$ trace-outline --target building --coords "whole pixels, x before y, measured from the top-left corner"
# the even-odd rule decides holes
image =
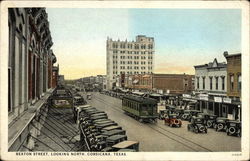
[[[227,60],[227,84],[227,96],[226,102],[228,106],[226,110],[225,109],[226,113],[231,114],[232,112],[233,118],[242,120],[241,119],[241,90],[242,86],[241,69],[241,53],[233,54],[229,55],[228,52],[224,52],[224,55]]]
[[[196,96],[195,98],[198,102],[196,109],[206,113],[214,114],[220,117],[225,117],[233,120],[236,119],[241,119],[240,115],[241,111],[241,54],[234,54],[230,55],[226,52],[224,52],[224,55],[227,60],[227,64],[224,62],[218,63],[216,58],[214,61],[207,64],[200,65],[194,66],[195,70],[195,92]]]
[[[223,109],[227,107],[222,103],[222,97],[226,97],[227,85],[227,65],[225,62],[219,63],[216,58],[212,61],[214,62],[209,62],[208,64],[198,65],[194,66],[195,70],[195,91],[198,98],[198,101],[199,105],[196,109],[203,111],[203,112],[217,115],[226,117],[226,114]]]
[[[8,145],[9,151],[13,151],[22,150],[24,144],[31,149],[34,145],[34,139],[28,136],[32,135],[34,138],[39,134],[39,130],[42,126],[42,122],[40,118],[40,112],[46,109],[47,100],[53,90],[53,77],[52,73],[53,65],[56,61],[56,58],[51,48],[53,44],[49,27],[48,17],[45,8],[9,8],[8,11],[9,42],[8,59],[8,120],[9,124],[8,135]],[[34,127],[35,124],[38,127]],[[33,124],[29,123],[33,122]]]
[[[106,64],[107,70],[107,89],[111,89],[114,88],[116,79],[122,74],[128,75],[129,74],[149,74],[153,73],[154,69],[154,59],[155,49],[154,38],[150,37],[147,37],[143,35],[139,35],[137,36],[136,37],[136,41],[126,41],[128,40],[123,41],[117,40],[119,41],[113,41],[113,40],[109,38],[107,39],[106,52],[106,58],[107,66]]]
[[[194,76],[193,75],[181,74],[149,74],[141,75],[143,74],[139,75],[132,75],[125,77],[125,88],[134,89],[144,91],[153,91],[159,93],[172,94],[176,94],[191,93],[194,89],[194,85],[193,80]]]

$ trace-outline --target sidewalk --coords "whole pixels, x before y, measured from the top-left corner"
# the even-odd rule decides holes
[[[79,131],[76,123],[74,122],[73,117],[72,109],[70,108],[49,108],[48,114],[45,121],[44,126],[42,127],[40,136],[36,138],[35,147],[32,151],[62,151],[66,152],[73,151],[84,151],[84,148],[82,144],[81,146],[80,140]]]

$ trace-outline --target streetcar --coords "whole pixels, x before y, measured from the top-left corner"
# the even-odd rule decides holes
[[[135,96],[124,96],[122,100],[122,108],[125,113],[133,117],[141,122],[156,122],[158,117],[157,110],[157,100],[151,98]]]

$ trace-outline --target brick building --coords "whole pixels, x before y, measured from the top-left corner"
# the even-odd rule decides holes
[[[228,114],[228,112],[232,112],[235,119],[241,119],[241,90],[242,86],[241,69],[241,53],[234,54],[230,54],[229,56],[228,52],[224,52],[224,55],[227,60],[227,97],[228,95],[227,101],[228,107],[226,111]]]
[[[174,94],[178,94],[189,93],[193,90],[194,90],[194,77],[193,75],[181,74],[147,74],[145,75],[132,75],[125,77],[125,86],[126,88],[143,90],[148,91],[162,91],[162,93]]]

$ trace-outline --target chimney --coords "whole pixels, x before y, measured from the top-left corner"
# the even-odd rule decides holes
[[[224,51],[223,55],[225,56],[223,57],[227,57],[228,55],[228,51]]]

